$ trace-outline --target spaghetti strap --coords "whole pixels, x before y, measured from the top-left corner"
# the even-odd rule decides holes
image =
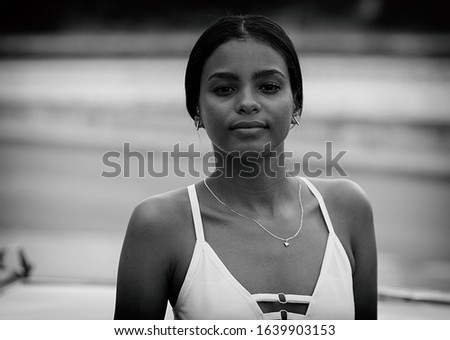
[[[315,186],[306,178],[302,177],[297,177],[300,179],[305,182],[308,187],[315,197],[319,203],[319,205],[327,227],[330,234],[334,234],[334,229],[325,203],[322,196]]]
[[[195,186],[191,185],[187,187],[191,208],[196,238],[197,241],[205,241],[202,221],[200,212],[199,203],[197,196]]]

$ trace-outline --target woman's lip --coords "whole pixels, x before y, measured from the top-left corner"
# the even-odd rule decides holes
[[[259,128],[261,129],[263,128],[267,128],[267,126],[263,123],[255,121],[252,121],[248,122],[239,122],[232,125],[230,129],[232,130],[239,129],[255,129]]]

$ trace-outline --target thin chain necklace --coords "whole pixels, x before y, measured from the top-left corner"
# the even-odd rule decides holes
[[[283,241],[284,246],[287,247],[290,245],[290,240],[291,240],[298,236],[303,226],[303,206],[301,196],[301,189],[302,187],[299,181],[299,203],[301,210],[301,215],[299,228],[293,236],[287,238],[283,238],[274,234],[269,230],[265,227],[257,220],[242,214],[230,207],[217,197],[217,196],[208,185],[206,182],[206,178],[203,181],[207,189],[218,202],[232,212],[241,217],[254,222],[262,229],[271,236],[279,240]]]

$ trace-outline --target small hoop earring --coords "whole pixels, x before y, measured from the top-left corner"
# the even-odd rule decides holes
[[[204,125],[202,121],[200,113],[200,109],[198,105],[196,108],[196,116],[194,118],[195,120],[194,124],[197,130],[201,129],[199,128],[204,128]]]
[[[199,130],[199,129],[204,127],[204,125],[202,121],[200,116],[198,115],[196,115],[194,119],[194,124],[197,130]]]
[[[294,113],[292,116],[291,124],[292,123],[294,125],[300,125],[300,123],[297,117],[297,113]]]

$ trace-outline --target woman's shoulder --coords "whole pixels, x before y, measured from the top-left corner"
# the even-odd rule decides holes
[[[183,226],[186,226],[186,221],[189,221],[190,215],[189,200],[186,188],[183,188],[146,198],[137,205],[132,212],[128,229],[140,234],[142,236],[149,235],[147,236],[170,238],[177,234]]]
[[[371,205],[367,195],[360,185],[352,180],[345,178],[334,179],[310,178],[309,181],[318,189],[327,205],[337,208],[340,210],[351,210],[355,213],[362,213],[371,210]]]
[[[368,197],[364,190],[355,181],[348,179],[329,179],[315,178],[310,180],[320,193],[327,207],[329,214],[337,233],[349,240],[349,244],[353,244],[373,232],[373,216],[372,207]]]

